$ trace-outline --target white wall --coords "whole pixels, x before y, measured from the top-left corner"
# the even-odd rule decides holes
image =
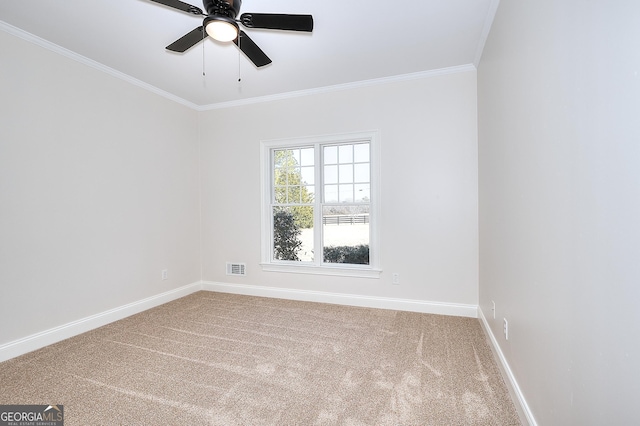
[[[634,1],[586,2],[577,0],[549,1],[501,1],[478,71],[480,211],[480,306],[539,425],[619,425],[640,424],[640,412],[635,405],[640,391],[640,142],[640,2]],[[509,318],[510,340],[503,339],[501,318]],[[490,303],[495,300],[498,319],[492,320]]]
[[[200,113],[203,208],[203,280],[208,281],[369,296],[476,305],[478,282],[476,72],[472,69],[463,72],[328,93]],[[263,272],[260,267],[260,140],[266,140],[364,131],[380,130],[381,144],[381,265],[383,273],[380,279],[350,278]],[[225,261],[247,262],[247,277],[225,276]],[[392,272],[401,273],[401,285],[391,286]]]
[[[197,113],[191,110],[72,60],[0,31],[0,206],[0,345],[191,283],[199,281],[199,222]],[[165,267],[169,272],[169,279],[161,282],[159,273]]]

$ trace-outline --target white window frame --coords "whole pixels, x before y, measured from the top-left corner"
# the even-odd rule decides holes
[[[261,266],[264,271],[313,274],[371,278],[379,278],[381,273],[380,265],[379,222],[380,196],[380,138],[378,130],[353,133],[261,141],[261,152],[260,156],[261,172]],[[271,154],[274,149],[291,148],[309,146],[316,146],[316,154],[320,152],[320,145],[355,143],[364,141],[370,144],[370,175],[371,194],[369,219],[370,227],[370,239],[369,244],[370,250],[369,265],[335,264],[322,263],[322,259],[315,259],[314,263],[306,262],[279,261],[273,259],[272,212],[271,206],[272,186],[272,177]],[[314,228],[315,238],[321,238],[322,227],[321,222],[320,200],[317,200],[314,208],[316,225]],[[316,156],[315,165],[317,198],[321,197],[322,191],[320,157]]]

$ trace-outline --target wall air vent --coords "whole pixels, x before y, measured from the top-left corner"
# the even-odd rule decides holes
[[[239,275],[243,276],[246,275],[246,264],[244,263],[235,263],[227,262],[226,265],[226,274],[229,275]]]

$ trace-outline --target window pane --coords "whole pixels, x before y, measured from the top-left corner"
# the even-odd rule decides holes
[[[277,186],[274,190],[274,202],[277,203],[285,203],[287,202],[287,198],[286,187],[281,186]]]
[[[353,145],[343,145],[339,146],[339,163],[343,164],[346,163],[352,163],[353,161]]]
[[[338,186],[336,185],[325,185],[324,188],[324,202],[327,203],[337,203],[338,201]]]
[[[303,166],[313,166],[314,164],[314,148],[303,148],[305,149],[301,149],[300,160],[300,165]]]
[[[342,203],[353,202],[354,199],[353,194],[353,187],[352,183],[347,185],[339,185],[339,202]]]
[[[347,165],[340,165],[339,168],[339,183],[352,183],[353,181],[353,165],[349,164]]]
[[[364,143],[362,144],[358,144],[354,145],[354,162],[358,163],[359,162],[369,162],[369,145],[368,143]]]
[[[324,183],[327,184],[331,184],[338,183],[338,166],[325,166],[324,169]]]
[[[273,256],[275,260],[296,261],[313,261],[313,207],[309,206],[303,206],[299,207],[273,207]],[[310,227],[304,226],[311,223]]]
[[[367,163],[365,164],[355,164],[354,167],[354,181],[362,183],[371,181],[370,180],[370,171],[369,164]]]
[[[300,163],[300,151],[299,149],[290,150],[290,151],[293,158],[291,165],[299,165]]]
[[[356,184],[355,187],[355,202],[369,202],[370,200],[370,184]]]
[[[273,177],[274,185],[286,185],[286,174],[285,170],[281,167],[280,167],[276,169],[275,168]]]
[[[328,263],[361,264],[369,264],[369,245],[370,239],[369,216],[369,206],[325,206],[322,211],[323,223],[323,262]]]
[[[315,199],[315,186],[311,185],[310,185],[303,187],[303,191],[302,198],[303,196],[302,202],[305,203],[312,203]]]
[[[274,150],[273,153],[273,158],[274,170],[283,166],[283,162],[282,160],[285,154],[284,155],[285,150]]]
[[[328,146],[324,147],[324,156],[323,161],[324,159],[324,164],[337,164],[337,160],[338,150],[336,146]]]
[[[300,170],[302,183],[307,184],[313,185],[315,183],[314,180],[315,179],[314,172],[314,167],[302,167]]]
[[[299,186],[289,186],[288,189],[288,203],[301,203],[301,187]]]

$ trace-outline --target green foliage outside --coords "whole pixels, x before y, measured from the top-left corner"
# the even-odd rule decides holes
[[[294,215],[289,211],[285,209],[277,209],[274,213],[274,250],[275,258],[279,260],[289,260],[298,261],[300,260],[297,254],[302,244],[298,236],[301,234],[300,228],[297,224]]]
[[[314,204],[313,194],[309,192],[303,181],[298,162],[294,156],[292,150],[276,150],[274,156],[274,176],[275,198],[276,203]],[[290,206],[290,211],[294,216],[296,224],[301,228],[312,228],[314,223],[313,208],[311,205]]]
[[[334,246],[324,247],[323,251],[324,253],[324,262],[329,263],[363,264],[369,264],[369,245],[358,245],[356,246]]]

